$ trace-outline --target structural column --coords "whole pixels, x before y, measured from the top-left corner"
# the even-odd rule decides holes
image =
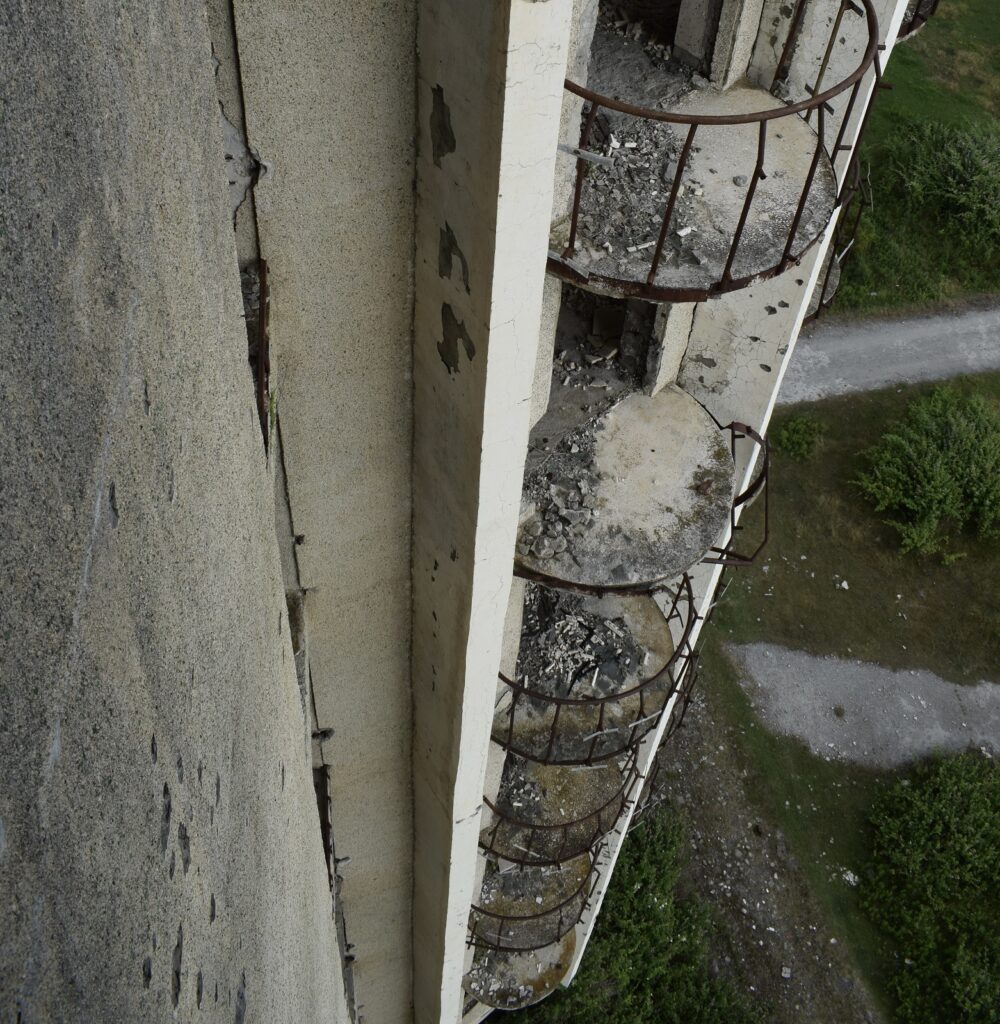
[[[414,1019],[421,1023],[458,1020],[462,1006],[462,978],[469,909],[474,893],[480,813],[503,625],[509,592],[538,339],[555,159],[571,8],[571,0],[505,0],[491,4],[470,4],[465,0],[424,0],[420,6],[418,42],[418,203],[414,358],[413,685],[414,707],[413,774],[415,819],[414,894]]]

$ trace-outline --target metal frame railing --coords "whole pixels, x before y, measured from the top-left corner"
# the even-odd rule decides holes
[[[559,257],[550,253],[548,271],[575,284],[594,283],[622,294],[657,302],[694,302],[740,288],[783,272],[789,265],[800,260],[816,239],[796,250],[796,237],[822,155],[832,160],[849,147],[844,140],[867,71],[878,62],[879,28],[872,0],[840,0],[827,46],[809,99],[749,114],[705,115],[658,111],[615,100],[566,80],[564,89],[588,103],[580,138],[568,243]],[[602,108],[648,121],[687,127],[645,282],[583,272],[572,264],[578,239],[581,202],[590,162],[587,158],[597,117]],[[687,164],[699,127],[758,125],[757,161],[747,183],[745,198],[721,277],[707,288],[673,287],[656,282]],[[817,116],[817,143],[779,262],[769,268],[741,279],[732,275],[759,182],[767,177],[764,168],[769,124],[783,118],[801,115],[809,122],[814,111]],[[839,83],[823,91],[822,87],[846,12],[850,11],[866,18],[868,42],[858,67]],[[800,30],[807,0],[798,0],[790,25],[789,34],[772,83],[772,89],[787,76],[790,67],[792,48]],[[826,117],[835,111],[829,101],[851,90],[839,129],[831,147],[826,142]]]
[[[630,793],[638,778],[635,751],[631,751],[624,769],[622,786],[602,805],[571,821],[556,823],[541,823],[522,820],[503,810],[498,803],[486,798],[484,802],[496,820],[480,831],[479,846],[488,855],[495,855],[512,862],[527,865],[550,865],[563,863],[588,851],[593,851],[604,837],[613,830],[628,801]],[[588,770],[589,766],[566,766],[567,771]]]
[[[574,891],[556,905],[530,914],[500,914],[473,903],[471,909],[467,945],[516,952],[525,952],[545,947],[559,941],[580,921],[598,881],[597,857],[595,856],[584,878]],[[533,869],[519,867],[511,870],[524,871]]]
[[[804,318],[803,326],[816,321],[832,306],[837,290],[837,286],[830,292],[835,266],[841,271],[853,249],[864,212],[871,207],[871,198],[861,179],[859,158],[856,154],[848,173],[847,188],[834,236],[830,244],[830,258],[817,286],[821,294],[816,309]]]
[[[502,749],[538,763],[565,765],[590,765],[625,755],[656,727],[690,655],[690,635],[698,619],[690,577],[685,573],[679,586],[674,590],[666,621],[678,625],[680,636],[666,664],[651,677],[623,691],[599,697],[564,697],[548,694],[499,674],[505,691],[494,719],[492,738]],[[525,741],[530,735],[535,741],[529,746]]]
[[[752,565],[769,540],[769,490],[770,456],[769,446],[765,438],[747,424],[734,421],[722,429],[730,432],[732,453],[735,462],[738,442],[749,438],[756,446],[760,465],[755,477],[745,489],[735,495],[730,511],[730,535],[725,547],[711,547],[711,554],[702,560],[707,564],[717,564],[729,567],[740,567]],[[738,521],[740,510],[761,494],[763,494],[764,510],[763,537],[748,555],[734,550],[737,534],[745,528]]]

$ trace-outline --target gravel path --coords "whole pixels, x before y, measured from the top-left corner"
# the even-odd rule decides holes
[[[879,768],[890,768],[940,752],[956,752],[971,746],[1000,751],[1000,684],[984,681],[974,687],[952,684],[927,671],[895,671],[864,662],[820,657],[774,645],[759,643],[729,648],[738,666],[743,670],[741,682],[758,714],[776,731],[803,740],[815,754]]]
[[[779,404],[791,404],[859,391],[872,390],[894,384],[947,379],[959,375],[1000,369],[1000,306],[922,317],[913,317],[896,320],[868,320],[852,322],[823,321],[799,339],[778,397]]]

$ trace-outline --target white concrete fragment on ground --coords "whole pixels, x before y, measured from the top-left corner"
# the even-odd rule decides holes
[[[973,747],[1000,750],[1000,683],[984,681],[974,686],[950,683],[926,670],[893,670],[869,663],[817,656],[759,642],[729,649],[744,672],[740,682],[763,721],[778,732],[804,741],[815,754],[877,768],[893,768],[939,753],[954,753]]]

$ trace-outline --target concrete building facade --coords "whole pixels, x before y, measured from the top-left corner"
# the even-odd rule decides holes
[[[851,160],[896,36],[919,29],[937,5],[894,0],[372,0],[335,5],[303,0],[23,5],[1,0],[0,249],[4,256],[3,521],[0,1018],[24,1021],[194,1019],[449,1024],[531,1004],[573,980],[658,751],[675,733],[697,679],[697,644],[723,570],[752,562],[767,538],[740,528],[743,510],[768,496],[767,425],[803,320],[831,299],[844,246],[832,243],[855,191]]]

